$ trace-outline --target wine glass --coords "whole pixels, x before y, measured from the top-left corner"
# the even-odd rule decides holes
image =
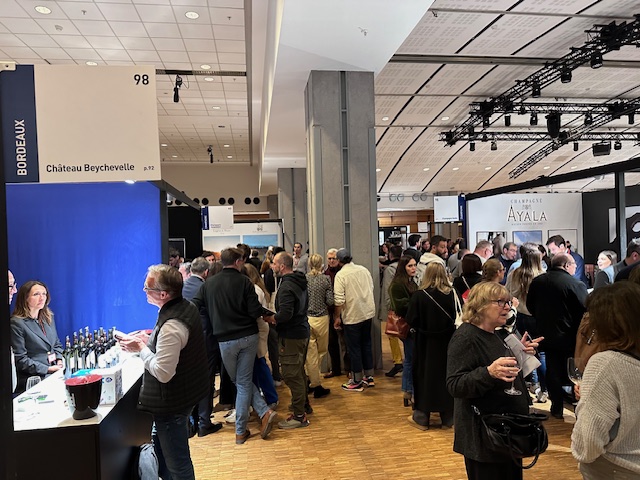
[[[505,393],[509,395],[516,396],[522,395],[522,391],[518,389],[515,388],[515,378],[517,377],[517,373],[513,380],[512,380],[510,388],[504,390]],[[506,347],[505,353],[504,356],[507,357],[513,357],[513,358],[516,362],[515,368],[516,367],[520,368],[517,362],[517,359],[509,347]]]
[[[582,360],[579,358],[570,357],[567,361],[567,368],[568,376],[571,381],[575,385],[579,385],[582,379],[583,374],[582,369]]]
[[[31,376],[27,378],[26,385],[26,390],[31,394],[36,394],[40,392],[38,387],[37,389],[36,386],[37,385],[41,382],[41,377],[39,376]]]

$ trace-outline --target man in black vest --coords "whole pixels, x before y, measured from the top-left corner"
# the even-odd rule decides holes
[[[126,337],[118,340],[125,351],[139,352],[145,367],[137,408],[151,413],[154,421],[152,437],[159,464],[159,474],[164,479],[196,480],[189,450],[187,421],[193,406],[209,393],[207,361],[202,328],[198,309],[190,302],[182,297],[183,279],[177,268],[166,265],[154,265],[149,268],[144,287],[148,302],[160,308],[157,321],[147,343],[141,337]]]

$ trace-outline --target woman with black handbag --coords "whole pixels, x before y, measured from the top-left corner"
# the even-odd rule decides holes
[[[472,288],[463,310],[463,323],[453,335],[449,344],[447,363],[447,387],[454,399],[454,422],[456,426],[453,449],[464,456],[468,479],[473,480],[522,480],[522,460],[513,460],[509,451],[497,452],[491,449],[484,430],[481,414],[496,414],[509,413],[526,415],[529,410],[530,399],[515,358],[511,356],[505,356],[505,344],[495,333],[496,328],[505,324],[510,311],[512,297],[504,286],[493,282],[482,282]],[[533,355],[540,339],[529,342],[526,335],[522,341],[525,353]],[[512,385],[522,395],[509,395],[506,390]]]
[[[390,309],[397,315],[404,318],[406,315],[411,294],[418,289],[415,279],[417,271],[417,265],[415,259],[409,255],[403,255],[400,259],[397,266],[395,274],[389,287],[389,295]],[[413,391],[412,366],[413,358],[413,338],[411,332],[407,337],[402,340],[404,347],[404,356],[402,376],[402,388],[404,405],[408,406],[412,403]]]
[[[453,427],[453,399],[446,388],[447,348],[455,329],[455,321],[461,302],[456,298],[457,294],[450,283],[444,267],[439,262],[431,262],[426,267],[419,291],[413,294],[410,301],[406,319],[414,331],[413,379],[414,393],[414,412],[409,418],[411,425],[422,430],[428,429],[430,412],[439,412],[443,429]]]

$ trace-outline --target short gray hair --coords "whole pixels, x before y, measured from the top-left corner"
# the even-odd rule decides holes
[[[183,279],[181,274],[177,268],[164,264],[156,264],[158,265],[153,265],[148,268],[148,275],[154,279],[156,288],[162,291],[165,291],[173,298],[181,295],[183,284]]]
[[[204,274],[206,270],[210,269],[210,263],[203,257],[196,257],[191,263],[191,274],[201,275],[200,276]]]

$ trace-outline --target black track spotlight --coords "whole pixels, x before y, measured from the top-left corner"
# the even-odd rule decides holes
[[[603,59],[602,54],[598,51],[597,50],[592,53],[590,61],[590,65],[592,69],[596,69],[602,67],[603,65]]]
[[[586,112],[584,118],[584,125],[591,125],[593,122],[593,118],[591,113],[590,112]]]
[[[504,118],[505,124],[506,128],[507,127],[511,126],[511,115],[509,114],[505,114]]]
[[[490,150],[492,151],[496,151],[498,149],[497,147],[497,143],[495,139],[494,138],[491,142]]]
[[[622,145],[620,140],[618,139],[614,142],[614,147],[613,145],[614,150],[620,150],[622,149]]]
[[[214,163],[214,159],[212,145],[209,145],[207,149],[208,155],[209,155],[210,163],[212,164]]]
[[[538,125],[538,116],[537,112],[532,112],[531,115],[530,120],[530,124],[531,126],[535,126]]]
[[[524,104],[522,104],[519,109],[519,114],[522,115],[526,114],[526,108]]]
[[[486,133],[484,134],[483,135],[481,140],[482,142],[486,142],[488,141],[488,137]],[[639,136],[639,140],[640,142],[640,138]],[[639,135],[640,137],[640,132]]]
[[[629,125],[633,125],[635,122],[635,117],[634,112],[632,112],[628,114],[628,121]]]
[[[574,141],[573,144],[573,151],[576,151],[576,153],[579,149],[579,143],[576,141]]]
[[[547,129],[549,134],[551,138],[558,138],[560,133],[561,123],[561,114],[558,112],[551,112],[546,115],[547,125]]]
[[[541,87],[539,82],[537,81],[532,81],[531,85],[532,93],[532,95],[531,93],[532,98],[539,98],[541,95]]]
[[[178,75],[176,75],[175,85],[174,87],[174,91],[173,102],[178,103],[180,99],[179,96],[179,90],[181,87],[183,82],[181,77]]]
[[[483,116],[482,123],[483,128],[488,128],[490,125],[490,117],[486,116]]]
[[[469,142],[469,148],[471,152],[474,152],[475,150],[475,143],[476,142],[473,141]]]
[[[564,66],[561,71],[561,75],[560,80],[561,78],[561,83],[570,83],[572,79],[572,72],[570,68],[566,66]]]

